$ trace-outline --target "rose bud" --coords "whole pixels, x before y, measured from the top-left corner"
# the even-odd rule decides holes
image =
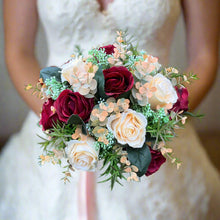
[[[108,45],[106,46],[101,47],[98,49],[104,49],[104,52],[109,55],[113,54],[114,52],[114,50],[115,46],[113,45]]]

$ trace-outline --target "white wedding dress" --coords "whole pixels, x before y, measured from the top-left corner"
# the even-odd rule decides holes
[[[183,131],[178,132],[179,137],[171,144],[177,157],[182,160],[182,165],[179,171],[168,161],[161,167],[160,171],[148,178],[143,176],[140,183],[131,183],[123,182],[124,188],[117,184],[112,192],[108,183],[102,184],[97,184],[97,201],[100,220],[187,220],[220,219],[219,207],[220,203],[220,183],[219,176],[207,157],[190,122]],[[45,29],[49,51],[48,65],[61,65],[72,53],[76,44],[87,50],[102,43],[107,44],[113,42],[116,29],[128,29],[129,33],[135,36],[139,43],[139,47],[158,57],[163,64],[168,63],[169,51],[175,26],[180,13],[180,0],[115,0],[108,5],[107,11],[100,13],[98,0],[38,0],[39,15]],[[42,167],[38,165],[38,157],[41,153],[41,149],[37,144],[40,140],[35,134],[41,134],[41,130],[37,126],[37,116],[30,112],[20,132],[12,137],[5,147],[0,159],[0,220],[70,220],[77,219],[77,186],[79,177],[79,173],[74,173],[70,183],[65,185],[60,179],[63,177],[61,173],[62,169],[57,165],[46,164]]]

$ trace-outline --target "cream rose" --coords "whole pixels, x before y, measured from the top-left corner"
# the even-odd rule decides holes
[[[161,74],[159,73],[154,76],[149,83],[149,88],[156,88],[155,92],[153,92],[151,97],[148,99],[148,103],[152,104],[151,105],[151,108],[156,109],[157,106],[164,107],[169,106],[168,109],[173,107],[171,106],[177,101],[178,97],[176,91],[173,86],[170,80]]]
[[[89,137],[87,137],[86,140],[82,141],[74,140],[69,141],[67,145],[66,151],[69,161],[69,162],[73,167],[74,168],[78,170],[91,171],[95,171],[97,164],[98,157],[98,153],[95,149],[94,142],[95,144],[95,140],[93,138]]]
[[[128,111],[122,113],[118,115],[114,115],[110,116],[107,123],[107,127],[114,135],[117,140],[120,144],[127,144],[131,147],[136,148],[141,148],[143,145],[145,141],[146,129],[147,124],[147,120],[143,114],[137,112],[130,109],[126,110]]]

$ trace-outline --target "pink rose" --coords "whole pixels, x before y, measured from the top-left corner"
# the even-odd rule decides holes
[[[105,80],[105,91],[106,95],[115,97],[116,98],[121,94],[122,94],[132,89],[134,82],[133,76],[131,72],[126,68],[122,66],[117,67],[115,66],[108,69],[104,70],[103,71],[104,76]]]
[[[70,90],[67,89],[62,92],[61,93],[57,99],[54,104],[54,106],[57,112],[59,119],[64,122],[67,122],[69,118],[72,114],[75,114],[79,116],[84,122],[88,122],[92,110],[94,106],[94,99],[92,98],[86,98],[79,93],[77,92],[73,92]]]
[[[151,147],[149,147],[150,149],[152,159],[147,171],[145,175],[147,176],[151,175],[157,171],[157,169],[158,171],[160,167],[166,160],[166,158],[162,155],[160,151],[153,150]]]
[[[176,91],[177,91],[178,99],[177,101],[173,106],[171,110],[172,111],[177,112],[182,111],[180,110],[187,111],[188,109],[188,92],[186,88],[181,88],[175,87]]]
[[[115,46],[113,45],[108,45],[106,46],[101,47],[98,49],[104,49],[105,53],[109,55],[113,54],[114,52],[114,50]]]
[[[58,119],[58,116],[56,112],[54,111],[53,110],[53,106],[54,102],[50,97],[47,102],[44,103],[42,109],[40,123],[38,124],[42,125],[43,129],[44,130],[45,130],[49,129],[53,127],[53,123],[56,123]]]

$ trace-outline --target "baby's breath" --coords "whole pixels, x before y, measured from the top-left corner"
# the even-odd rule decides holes
[[[60,82],[56,81],[55,75],[54,77],[49,78],[45,80],[45,83],[47,87],[47,90],[45,91],[46,95],[50,97],[55,100],[56,100],[61,92],[67,88],[67,86],[66,86]]]
[[[108,151],[111,150],[114,145],[116,141],[113,134],[111,132],[107,132],[109,133],[106,136],[106,138],[108,142],[108,144],[102,143],[104,142],[96,141],[95,144],[96,150],[99,150],[99,159],[103,159]]]
[[[141,61],[145,60],[143,58],[143,56],[130,55],[129,57],[128,55],[128,58],[125,63],[125,65],[126,67],[135,68],[135,63],[141,60]]]
[[[87,62],[91,62],[91,63],[96,65],[99,66],[107,67],[109,65],[108,58],[112,56],[111,55],[107,55],[105,52],[105,50],[100,48],[100,49],[95,48],[91,50],[87,53],[91,56],[89,58],[88,56]]]

